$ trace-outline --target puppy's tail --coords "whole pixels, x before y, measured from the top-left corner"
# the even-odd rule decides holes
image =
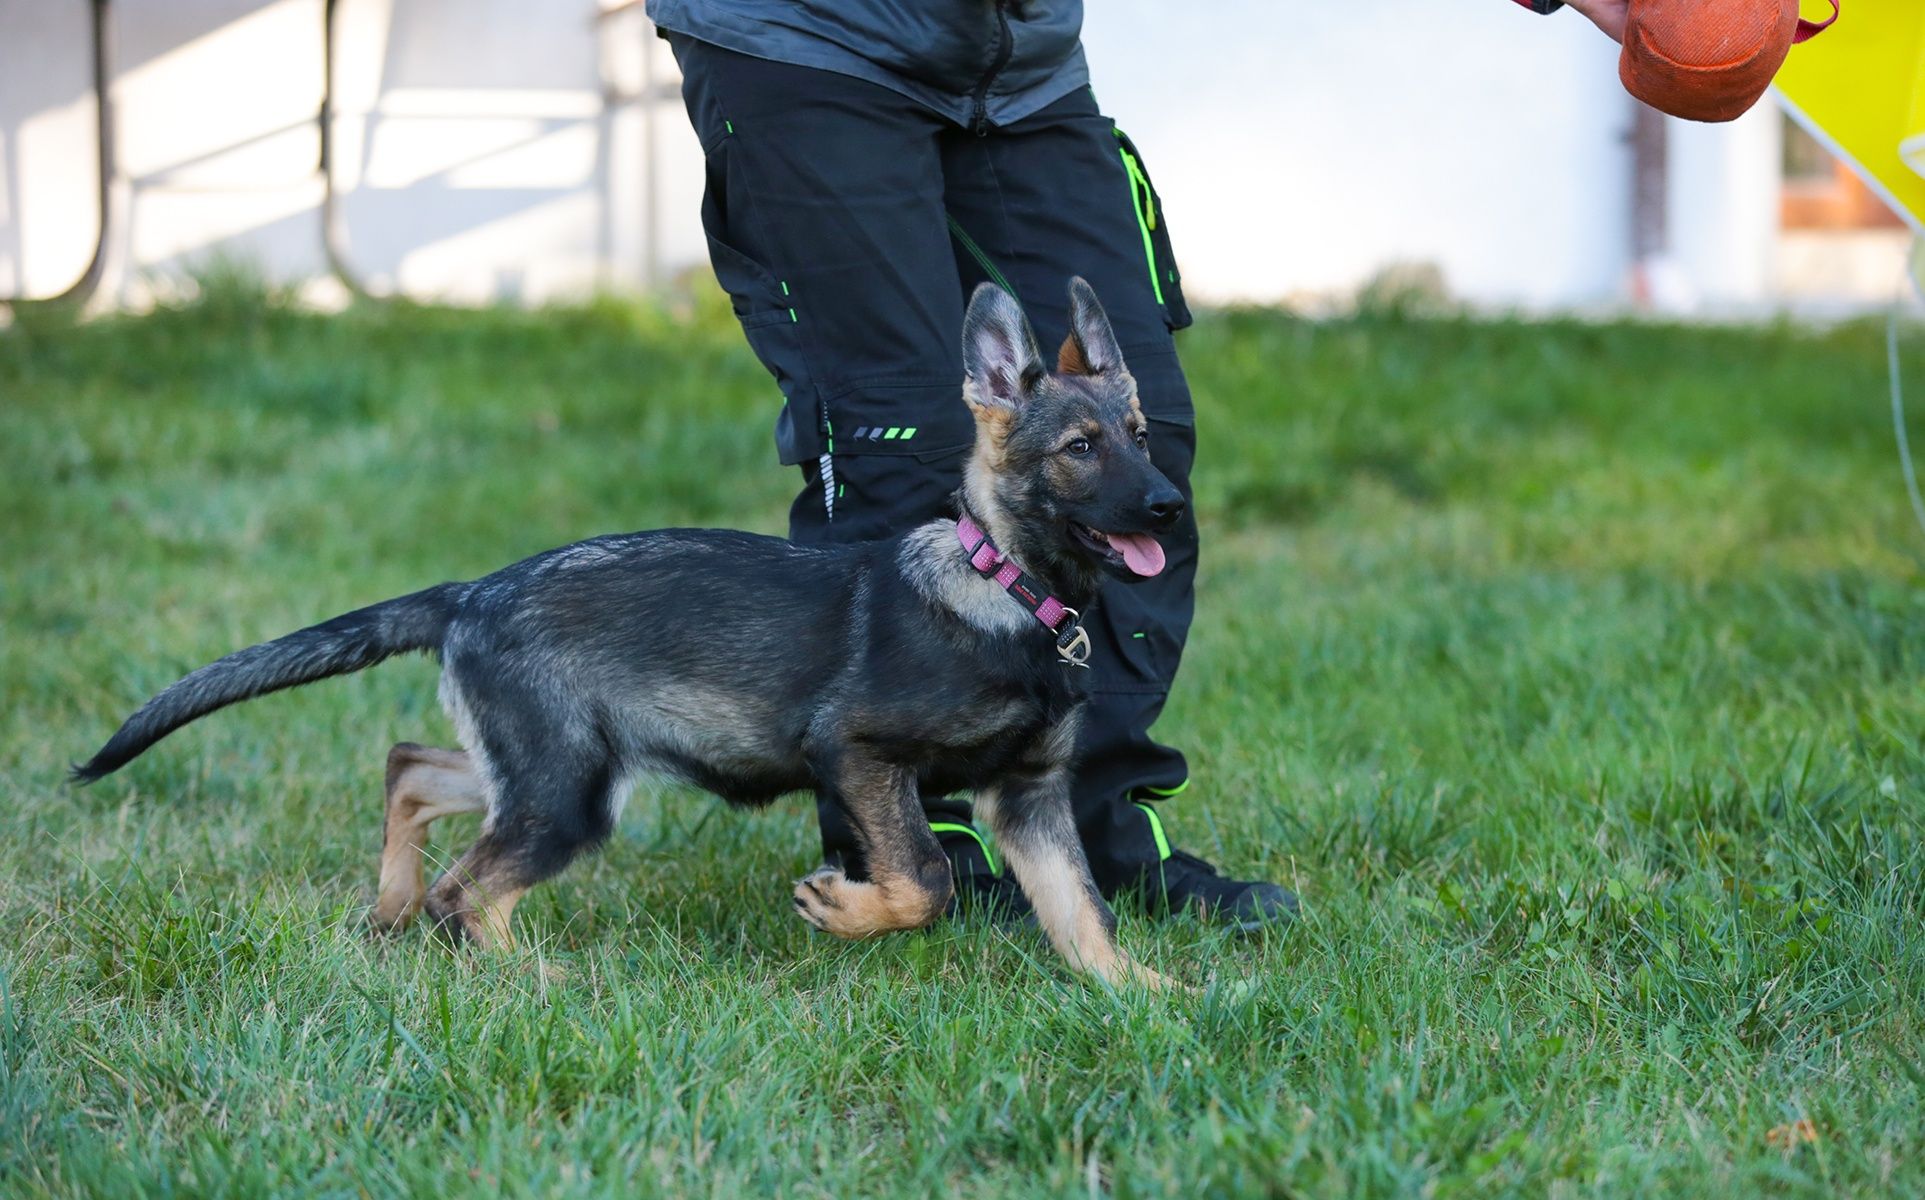
[[[466,584],[445,584],[358,610],[300,631],[235,652],[180,679],[142,706],[88,762],[73,767],[70,778],[80,784],[89,784],[117,770],[177,728],[236,702],[333,676],[366,669],[398,653],[439,648]]]

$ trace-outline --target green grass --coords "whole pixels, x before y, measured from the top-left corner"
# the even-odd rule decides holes
[[[1033,932],[957,923],[860,946],[813,936],[790,914],[787,883],[814,863],[806,803],[744,817],[682,790],[643,790],[606,851],[531,897],[516,915],[525,946],[500,960],[454,958],[423,935],[369,939],[383,752],[396,739],[449,740],[428,661],[412,660],[216,715],[91,791],[64,788],[60,771],[175,675],[236,647],[373,600],[597,532],[688,522],[780,531],[793,480],[771,461],[772,389],[725,316],[601,306],[537,313],[396,307],[307,316],[228,287],[193,307],[76,326],[31,313],[0,338],[0,1192],[41,1195],[763,1195],[1787,1196],[1925,1192],[1924,699],[1923,536],[1906,511],[1883,411],[1882,329],[1726,329],[1214,314],[1183,339],[1200,406],[1206,564],[1196,636],[1162,733],[1190,751],[1197,784],[1164,812],[1180,844],[1303,892],[1306,918],[1289,933],[1249,941],[1125,915],[1122,936],[1148,963],[1197,983],[1254,981],[1178,1000],[1114,994],[1071,980]],[[473,833],[448,821],[442,854]],[[1773,1134],[1808,1119],[1815,1141]]]

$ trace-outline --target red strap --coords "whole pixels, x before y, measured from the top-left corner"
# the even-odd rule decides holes
[[[1822,21],[1816,22],[1800,17],[1793,39],[1794,44],[1805,42],[1832,25],[1837,20],[1839,13],[1839,0],[1831,0],[1832,15]]]

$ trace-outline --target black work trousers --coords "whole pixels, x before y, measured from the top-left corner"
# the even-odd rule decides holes
[[[1067,334],[1067,280],[1086,277],[1107,310],[1152,428],[1152,458],[1187,498],[1195,445],[1193,407],[1171,334],[1189,322],[1159,202],[1135,150],[1083,88],[1008,126],[972,132],[887,87],[831,72],[765,60],[676,36],[685,103],[706,155],[707,187],[703,216],[712,264],[754,349],[785,398],[775,429],[780,461],[800,468],[804,482],[791,508],[790,537],[805,544],[873,539],[949,514],[974,425],[960,397],[962,320],[967,297],[985,279],[1000,284],[1023,303],[1047,357]],[[1187,782],[1185,758],[1149,736],[1175,674],[1192,617],[1198,539],[1193,515],[1164,540],[1168,566],[1159,576],[1133,583],[1110,582],[1082,621],[1093,639],[1090,686],[1072,798],[1096,882],[1107,892],[1128,885],[1168,852],[1159,825],[1138,804],[1172,794]],[[825,803],[818,807],[826,856],[861,875],[861,854],[846,816]],[[937,819],[968,819],[965,797],[926,799]]]

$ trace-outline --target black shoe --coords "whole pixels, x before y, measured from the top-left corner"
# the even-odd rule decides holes
[[[1172,851],[1161,862],[1150,867],[1118,894],[1135,893],[1151,916],[1162,917],[1187,913],[1246,933],[1287,923],[1299,916],[1298,896],[1277,884],[1260,881],[1239,881],[1222,878],[1215,867],[1197,856],[1181,851]]]
[[[945,915],[985,916],[997,922],[1016,922],[1033,918],[1031,906],[1012,876],[1002,873],[981,835],[973,826],[959,821],[931,821],[931,827],[950,862],[955,888]]]

